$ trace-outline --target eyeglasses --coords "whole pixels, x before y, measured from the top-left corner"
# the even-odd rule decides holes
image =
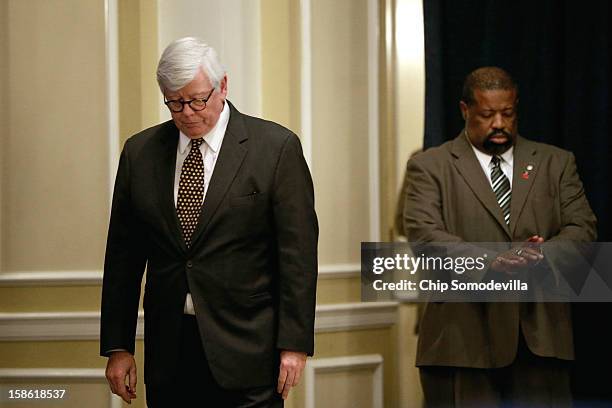
[[[170,111],[177,113],[183,111],[185,104],[188,104],[193,111],[201,111],[205,109],[207,103],[215,89],[214,87],[209,93],[207,97],[203,98],[197,98],[190,100],[186,101],[178,100],[164,100],[164,104],[168,107]]]

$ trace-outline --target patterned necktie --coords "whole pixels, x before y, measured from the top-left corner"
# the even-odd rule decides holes
[[[491,163],[494,165],[491,169],[491,178],[493,190],[499,205],[502,210],[506,224],[509,225],[510,219],[511,192],[511,188],[509,180],[501,169],[500,164],[501,159],[497,156],[493,156]]]
[[[191,139],[191,148],[183,164],[180,177],[177,201],[177,214],[182,228],[183,234],[187,248],[191,246],[191,239],[196,227],[203,202],[204,192],[204,173],[203,158],[200,149],[203,139]]]

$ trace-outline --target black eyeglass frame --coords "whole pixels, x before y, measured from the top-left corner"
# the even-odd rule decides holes
[[[164,103],[168,108],[171,112],[178,113],[182,112],[184,109],[184,105],[188,104],[193,111],[201,111],[206,109],[208,100],[209,100],[216,88],[212,88],[207,97],[203,98],[196,98],[189,100],[185,101],[179,100],[166,100],[164,96]],[[180,103],[181,106],[180,110],[175,110],[170,107],[170,103]],[[204,107],[200,108],[195,107],[191,104],[196,101],[204,103]]]

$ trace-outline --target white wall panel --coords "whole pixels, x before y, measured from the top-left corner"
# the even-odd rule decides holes
[[[260,21],[260,0],[158,0],[158,56],[168,44],[174,40],[186,36],[196,36],[202,38],[217,51],[228,72],[228,98],[242,112],[257,116],[261,116],[261,44]],[[167,108],[160,102],[161,118],[165,120],[170,118]]]
[[[320,224],[319,262],[327,268],[337,265],[352,264],[359,261],[361,241],[378,241],[380,234],[378,111],[378,2],[374,0],[301,0],[302,24],[302,91],[302,133],[314,180],[316,201]]]

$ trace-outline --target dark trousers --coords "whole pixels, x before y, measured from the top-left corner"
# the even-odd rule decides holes
[[[533,354],[521,336],[515,361],[508,367],[488,369],[453,367],[420,367],[420,376],[425,398],[425,406],[429,408],[493,408],[497,407],[510,408],[541,408],[572,407],[572,400],[570,386],[570,362],[553,358],[540,357]]]
[[[283,408],[283,400],[275,389],[275,384],[265,387],[231,390],[222,388],[215,380],[210,370],[200,337],[196,320],[194,316],[184,315],[183,322],[180,358],[175,381],[168,384],[146,384],[146,391],[147,407],[152,408],[189,407],[232,408]]]

